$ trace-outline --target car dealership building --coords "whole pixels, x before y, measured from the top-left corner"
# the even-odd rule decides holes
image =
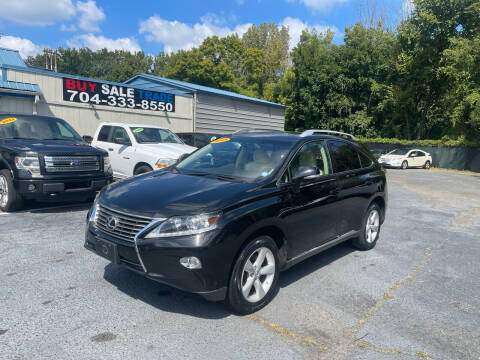
[[[222,90],[146,74],[138,74],[122,83],[118,83],[82,77],[29,67],[24,62],[16,50],[0,48],[0,112],[6,112],[54,116],[64,119],[82,135],[93,135],[99,122],[120,122],[156,125],[168,128],[175,132],[202,132],[229,133],[246,128],[283,130],[285,109],[282,105]]]

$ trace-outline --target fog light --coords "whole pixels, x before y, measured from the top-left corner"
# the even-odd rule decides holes
[[[180,259],[180,264],[185,267],[189,269],[201,269],[202,267],[201,261],[196,257],[184,257]]]
[[[36,190],[36,186],[33,184],[29,184],[28,187],[28,191],[34,191]]]

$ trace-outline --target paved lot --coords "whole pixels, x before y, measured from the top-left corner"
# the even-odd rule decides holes
[[[368,252],[355,251],[347,245],[340,245],[314,257],[281,274],[279,293],[269,306],[252,316],[242,317],[231,315],[221,306],[154,282],[115,266],[83,249],[83,230],[88,205],[51,207],[46,210],[35,207],[21,213],[0,215],[0,358],[12,359],[111,359],[116,358],[171,359],[301,359],[480,359],[480,177],[424,170],[389,170],[389,206],[387,218],[377,248]]]

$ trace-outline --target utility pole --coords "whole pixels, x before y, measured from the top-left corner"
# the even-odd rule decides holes
[[[45,69],[57,72],[57,56],[58,54],[57,50],[53,50],[49,48],[44,48],[45,62]]]

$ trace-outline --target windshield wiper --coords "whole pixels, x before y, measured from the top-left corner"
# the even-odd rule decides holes
[[[219,179],[226,180],[236,181],[240,181],[239,178],[233,176],[217,174],[206,174],[215,177]]]
[[[28,137],[24,137],[17,136],[13,137],[8,137],[4,139],[14,139],[29,140],[39,140],[39,139]]]

